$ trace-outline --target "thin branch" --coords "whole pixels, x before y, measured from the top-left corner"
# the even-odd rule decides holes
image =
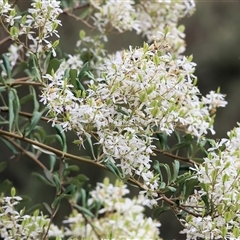
[[[2,130],[0,130],[0,135],[6,136],[17,139],[39,147],[53,153],[58,156],[62,158],[67,158],[83,162],[92,164],[102,168],[108,170],[108,168],[101,164],[89,159],[70,154],[54,148],[47,145],[31,139],[27,138],[23,136],[18,135],[18,134]]]
[[[3,84],[4,83],[0,83],[0,86],[4,86],[6,85],[10,87],[18,85],[26,85],[39,86],[43,86],[43,84],[38,82],[34,82],[20,81],[12,81],[14,82]]]
[[[18,0],[14,0],[16,1],[11,5],[12,8],[17,4]]]
[[[19,111],[18,114],[25,117],[30,118],[32,118],[33,114],[21,111]],[[9,112],[9,108],[5,107],[0,107],[0,112]],[[44,121],[48,122],[52,119],[50,119],[46,117],[41,117],[40,119]],[[58,124],[62,123],[60,121],[56,121],[57,125]]]
[[[194,161],[188,158],[183,157],[176,155],[170,153],[166,151],[157,149],[153,149],[154,152],[157,152],[167,156],[171,158],[180,160],[181,161],[187,162],[194,165],[195,164],[196,164]]]
[[[92,29],[94,29],[94,27],[86,21],[84,19],[80,18],[74,14],[69,11],[73,11],[86,8],[91,6],[90,5],[88,2],[88,4],[75,6],[74,8],[67,8],[63,9],[62,15],[63,14],[64,14],[73,18],[77,21],[81,21],[82,22],[87,26]]]
[[[94,161],[100,162],[100,160],[102,160],[104,158],[105,154],[103,153]]]
[[[23,136],[13,133],[2,130],[0,130],[0,135],[5,136],[12,138],[18,139],[20,140],[39,147],[51,152],[62,158],[67,158],[87,163],[94,165],[103,169],[111,172],[108,168],[104,166],[104,165],[94,161],[95,160],[91,160],[61,151],[61,150],[56,149],[44,144],[37,141],[32,140]],[[170,208],[178,208],[196,217],[201,216],[194,213],[192,212],[180,205],[176,205],[176,203],[172,201],[163,194],[161,192],[157,192],[161,200],[165,201],[167,203],[172,207]],[[133,178],[128,178],[127,181],[137,186],[141,189],[144,190],[148,190],[142,183],[138,181]]]
[[[178,208],[186,212],[187,213],[196,217],[198,217],[202,216],[201,214],[197,214],[180,205],[178,205],[174,202],[172,201],[164,195],[163,194],[159,194],[161,199],[163,200],[171,206],[171,208]]]
[[[0,41],[0,45],[1,45],[8,41],[9,40],[11,40],[11,38],[12,37],[8,36],[6,37]]]
[[[30,139],[11,132],[5,131],[0,129],[0,135],[5,136],[12,138],[18,139],[20,140],[39,147],[51,152],[62,158],[68,158],[74,160],[83,162],[94,165],[103,169],[111,172],[109,169],[102,164],[90,159],[88,159],[71,154],[67,153],[57,149],[51,147],[45,144]],[[136,180],[132,178],[129,178],[127,181],[135,185],[144,190],[146,190],[143,186],[143,184]]]
[[[31,77],[20,77],[22,78],[18,78],[13,81],[26,81],[31,79]]]
[[[37,158],[32,155],[18,144],[14,141],[8,137],[4,136],[1,137],[5,138],[8,141],[15,147],[20,151],[31,159],[38,165],[43,169],[47,169]]]
[[[73,11],[86,8],[90,6],[90,4],[89,3],[82,5],[78,5],[72,8],[67,8],[63,9],[62,15],[63,14],[65,14],[69,12],[69,11]]]
[[[82,22],[88,27],[92,29],[95,29],[95,27],[90,24],[86,21],[81,18],[77,17],[76,15],[69,12],[65,12],[66,15],[73,18],[77,21],[81,21]]]

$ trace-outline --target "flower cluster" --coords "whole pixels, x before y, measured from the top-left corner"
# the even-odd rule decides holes
[[[195,9],[195,4],[194,0],[188,0],[184,1],[178,0],[177,1],[169,0],[162,1],[158,0],[150,1],[152,0],[145,0],[147,1],[142,1],[136,6],[137,12],[137,18],[141,24],[141,33],[145,36],[151,41],[156,37],[160,37],[166,26],[168,27],[171,34],[169,37],[169,43],[172,49],[173,54],[180,53],[184,52],[185,48],[184,37],[185,37],[184,30],[183,26],[178,27],[178,23],[180,19],[184,17],[188,14],[192,14]]]
[[[240,220],[240,188],[239,184],[240,178],[240,163],[239,159],[240,153],[240,128],[238,127],[228,133],[229,139],[224,139],[214,144],[212,148],[208,149],[208,156],[204,159],[204,163],[200,166],[195,168],[196,174],[200,183],[201,190],[195,190],[195,192],[184,204],[188,206],[195,215],[194,216],[188,215],[183,222],[185,228],[182,232],[187,234],[188,238],[186,239],[195,239],[199,238],[210,239],[240,239],[240,233],[239,228]]]
[[[16,211],[16,207],[23,198],[16,196],[0,198],[0,237],[8,240],[25,239],[41,239],[45,235],[48,237],[56,237],[55,240],[68,239],[84,238],[93,239],[107,239],[111,236],[117,239],[133,238],[142,239],[159,239],[159,231],[160,223],[149,217],[145,217],[144,213],[144,198],[141,194],[136,198],[131,199],[124,196],[129,193],[126,185],[117,180],[114,185],[109,183],[109,179],[105,178],[103,183],[98,183],[96,189],[93,189],[90,193],[90,197],[88,200],[88,205],[91,206],[97,205],[101,206],[97,211],[96,216],[86,216],[76,210],[74,210],[68,218],[62,222],[66,226],[59,229],[56,225],[51,223],[49,228],[50,218],[44,215],[37,210],[31,215],[24,214],[24,210]]]
[[[4,239],[10,240],[23,239],[39,239],[43,236],[46,231],[50,221],[49,219],[37,210],[35,211],[33,215],[28,215],[24,214],[24,210],[18,211],[15,208],[23,198],[16,196],[11,197],[3,197],[0,201],[0,237]]]
[[[125,31],[134,30],[139,34],[147,37],[150,42],[156,37],[160,37],[167,25],[171,33],[170,41],[173,52],[177,53],[181,53],[185,50],[184,41],[185,34],[183,33],[184,29],[182,26],[178,27],[178,20],[193,12],[195,8],[195,3],[193,0],[181,1],[161,1],[157,0],[151,1],[147,0],[136,3],[132,0],[124,1],[113,0],[101,1],[90,0],[90,4],[96,11],[93,18],[95,27],[103,34],[105,35],[113,29],[115,29],[120,33]]]
[[[91,5],[97,10],[94,15],[93,20],[94,18],[94,24],[98,29],[100,32],[104,34],[111,31],[112,28],[116,29],[120,32],[122,32],[134,29],[134,30],[139,31],[139,23],[136,19],[135,10],[133,4],[134,6],[134,1],[132,0],[118,1],[120,0],[111,0],[105,1],[101,0],[101,1],[90,0]]]
[[[80,95],[75,92],[74,88],[67,79],[63,80],[63,73],[61,69],[52,75],[43,76],[48,82],[43,92],[41,101],[49,107],[49,113],[53,116],[53,124],[58,118],[62,118],[62,126],[64,130],[74,130],[79,138],[79,142],[83,144],[84,136],[89,137],[94,136],[102,147],[106,158],[119,166],[125,177],[137,175],[142,177],[147,188],[153,191],[157,189],[158,185],[154,175],[151,171],[151,157],[154,147],[152,141],[155,133],[165,132],[170,136],[177,128],[201,138],[209,131],[214,132],[213,127],[214,116],[210,113],[212,106],[216,107],[225,106],[226,102],[222,94],[211,92],[211,96],[201,99],[199,90],[194,83],[197,78],[193,75],[195,68],[195,63],[191,62],[191,58],[187,58],[183,56],[176,58],[169,53],[165,51],[166,39],[164,38],[159,42],[155,41],[153,45],[144,44],[143,48],[131,48],[127,51],[119,52],[112,58],[106,59],[101,71],[102,75],[95,80],[90,82],[88,89]]]
[[[115,185],[109,183],[109,179],[105,178],[103,183],[98,183],[95,190],[90,191],[90,197],[87,204],[91,205],[95,203],[99,203],[101,207],[98,212],[99,216],[94,218],[85,216],[85,219],[82,214],[74,210],[68,219],[62,222],[67,225],[64,230],[64,236],[69,237],[99,239],[99,235],[103,239],[108,239],[111,235],[116,239],[159,239],[159,230],[160,224],[149,217],[150,218],[145,217],[143,213],[144,209],[143,205],[144,203],[144,198],[140,195],[136,198],[131,199],[124,196],[130,192],[123,183],[117,180]]]
[[[48,39],[50,37],[54,35],[59,37],[58,33],[56,29],[61,24],[61,20],[57,19],[62,10],[60,7],[60,2],[56,0],[36,0],[30,5],[33,7],[28,9],[28,13],[26,16],[26,21],[23,23],[21,31],[22,34],[27,34],[28,39],[32,41],[30,48],[34,53],[42,52],[44,47],[53,51],[53,54],[55,54],[54,48],[52,44]],[[33,30],[35,29],[40,29],[37,34]]]
[[[61,20],[57,19],[62,10],[60,7],[60,2],[56,0],[34,0],[31,4],[32,8],[28,8],[27,14],[23,15],[18,15],[18,12],[7,3],[7,1],[0,1],[0,14],[4,17],[3,20],[7,32],[9,27],[9,32],[12,39],[18,42],[19,46],[24,46],[27,50],[27,54],[28,56],[31,52],[40,54],[40,55],[47,51],[52,51],[54,55],[56,54],[54,49],[58,43],[58,42],[53,43],[48,39],[53,36],[59,37],[57,29],[58,25],[61,25]],[[25,43],[20,43],[19,37],[25,35],[29,44],[30,45],[25,45]]]
[[[13,26],[15,21],[16,20],[22,18],[19,16],[17,16],[17,13],[14,8],[11,7],[11,4],[7,3],[9,2],[5,0],[0,0],[0,14],[3,18],[4,22],[5,22],[11,26]]]

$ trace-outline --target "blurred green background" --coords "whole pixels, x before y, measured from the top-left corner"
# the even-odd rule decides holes
[[[229,104],[225,108],[218,110],[215,125],[215,129],[217,133],[214,138],[226,137],[227,131],[232,129],[240,119],[240,1],[198,1],[196,11],[193,16],[188,17],[180,22],[186,26],[186,37],[187,49],[185,54],[189,55],[193,54],[194,60],[197,64],[196,74],[198,77],[198,85],[202,93],[205,94],[211,90],[215,90],[220,86],[221,92],[227,94],[226,98]],[[39,171],[38,167],[30,160],[24,156],[17,161],[11,158],[12,154],[1,141],[0,146],[0,161],[7,161],[8,167],[0,176],[0,181],[7,178],[16,186],[19,194],[29,195],[32,199],[31,204],[46,202],[51,202],[54,195],[54,190],[44,185],[30,173],[34,171]],[[79,30],[83,28],[82,24],[66,16],[61,16],[63,27],[58,28],[61,38],[61,46],[65,52],[73,54],[76,41],[78,37]],[[161,214],[159,219],[162,224],[160,231],[162,239],[186,239],[183,235],[177,234],[181,228],[174,216],[168,212]],[[123,34],[110,36],[107,48],[112,52],[126,48],[130,45],[137,46],[142,46],[143,39],[133,33],[127,33]],[[93,186],[96,181],[101,181],[107,174],[114,180],[114,176],[106,172],[85,164],[79,164],[81,172],[87,175],[90,179]],[[69,141],[69,152],[79,155],[86,155],[87,153],[80,152],[78,148],[72,144],[75,136],[68,133]],[[57,216],[57,223],[61,222],[69,210],[67,206],[62,208]],[[19,1],[21,10],[26,8],[30,1]],[[9,43],[0,46],[0,53],[4,52]],[[46,163],[47,159],[42,156],[41,161]],[[137,193],[136,189],[130,191]]]

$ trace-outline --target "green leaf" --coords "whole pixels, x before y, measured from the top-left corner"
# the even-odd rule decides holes
[[[42,203],[49,213],[51,216],[52,214],[52,210],[48,203],[44,202]]]
[[[41,126],[36,126],[34,133],[34,135],[35,139],[39,141],[40,142],[44,142],[47,136],[45,129]]]
[[[49,181],[54,184],[55,183],[53,179],[53,175],[49,170],[45,169],[43,169],[44,174]]]
[[[82,202],[82,206],[85,207],[86,207],[87,200],[87,196],[86,191],[85,189],[81,189],[80,192],[80,194]]]
[[[87,137],[87,141],[88,141],[91,152],[92,155],[95,160],[96,158],[94,151],[93,145],[91,137]]]
[[[114,173],[117,178],[121,179],[123,178],[119,170],[114,164],[115,163],[113,163],[109,160],[105,162],[102,163],[113,173]]]
[[[29,101],[33,99],[33,96],[31,94],[27,94],[27,95],[20,99],[20,104],[22,105]]]
[[[48,145],[50,145],[56,142],[57,139],[62,145],[62,140],[60,136],[57,134],[49,134],[48,136],[47,134],[44,140],[44,143]]]
[[[165,150],[169,149],[167,142],[167,137],[168,137],[166,133],[157,133],[156,135],[158,139],[160,144],[160,148],[163,150]]]
[[[41,181],[50,186],[54,187],[55,186],[52,181],[50,181],[40,174],[35,172],[33,172],[32,175],[35,176]]]
[[[89,68],[89,65],[87,61],[83,66],[79,73],[78,78],[80,82],[82,80],[85,75],[86,77],[86,73]]]
[[[62,151],[65,152],[67,152],[67,142],[65,133],[62,128],[59,124],[56,124],[55,127],[56,130],[61,139],[61,141],[59,141],[63,149]]]
[[[37,112],[38,111],[40,106],[39,103],[36,93],[36,92],[33,86],[29,86],[29,90],[33,97],[34,103],[34,111],[32,112]]]
[[[163,181],[163,177],[161,172],[160,165],[158,160],[155,160],[154,163],[153,168],[155,169],[159,176],[159,181],[162,182]]]
[[[165,182],[161,182],[159,188],[161,190],[165,189],[166,187],[166,183]]]
[[[20,104],[17,93],[16,89],[10,89],[8,96],[9,118],[9,132],[12,132],[13,130],[14,125],[18,126],[18,116],[20,109]]]
[[[38,81],[42,80],[41,79],[41,75],[39,71],[38,62],[37,58],[35,54],[31,54],[29,60],[29,69],[31,69],[32,73],[31,71],[31,76],[35,77],[33,78],[36,79]]]
[[[177,140],[178,144],[179,143],[181,142],[181,138],[178,132],[176,131],[174,131],[173,134]]]
[[[37,112],[37,111],[33,113],[30,124],[25,130],[25,136],[28,136],[38,123],[42,116],[42,113],[44,112]]]
[[[8,97],[9,103],[8,101],[9,113],[9,132],[12,132],[14,119],[14,112],[13,105],[14,95],[10,89],[9,95],[8,93]]]
[[[17,27],[14,26],[10,27],[10,32],[9,30],[11,38],[14,40],[16,40],[18,38],[19,30]]]
[[[170,190],[172,192],[176,192],[177,189],[171,186],[167,186],[166,188]]]
[[[8,56],[7,56],[5,52],[3,55],[2,53],[3,64],[5,68],[6,72],[7,75],[10,80],[11,77],[11,71],[12,71]]]
[[[54,155],[55,157],[55,153],[52,152],[40,147],[36,145],[32,144],[32,147],[35,149],[39,150],[39,151],[48,155]]]
[[[180,165],[179,161],[175,160],[174,160],[173,164],[172,162],[173,168],[172,181],[175,181],[177,178],[179,173]]]
[[[55,210],[54,212],[57,212],[58,208],[59,209],[62,198],[63,200],[66,196],[62,194],[61,195],[55,198],[52,204],[52,207],[56,209]]]
[[[189,146],[189,143],[187,142],[183,142],[179,143],[175,145],[171,148],[172,153],[173,152],[177,150],[179,150],[188,146]]]
[[[172,179],[172,176],[170,168],[168,164],[159,163],[160,167],[161,167],[165,168],[167,175],[167,181],[169,185]]]
[[[10,191],[13,185],[12,182],[11,182],[7,179],[5,180],[2,182],[1,181],[0,188],[0,193],[4,193],[5,195],[9,195],[10,193]]]
[[[1,86],[0,88],[0,92],[5,92],[6,91],[6,87],[5,86]]]
[[[0,138],[7,146],[15,156],[18,155],[18,151],[16,149],[8,140],[1,137]]]
[[[75,69],[70,69],[69,74],[70,79],[70,83],[73,85],[76,90],[78,90],[77,79],[77,75],[78,71]]]
[[[55,73],[57,71],[61,63],[57,58],[52,58],[54,59],[50,60],[47,70],[47,73],[50,74],[52,73],[52,69]]]
[[[59,42],[59,39],[58,39],[54,41],[52,45],[53,48],[56,48],[59,44],[60,40]]]
[[[53,173],[52,175],[52,179],[56,187],[57,193],[58,194],[62,193],[61,192],[61,182],[57,173]]]
[[[3,172],[7,166],[6,162],[1,162],[0,165],[0,172]]]
[[[201,197],[205,205],[206,209],[207,213],[208,212],[210,211],[210,207],[208,194],[204,194],[206,195],[202,195]]]
[[[88,8],[79,15],[79,18],[83,19],[89,15],[92,11],[92,8],[90,7]],[[81,34],[79,34],[80,36],[81,37]],[[79,38],[81,39],[83,38]]]
[[[171,207],[167,206],[161,206],[156,208],[155,207],[153,215],[155,219],[156,218],[159,217],[161,214],[169,210],[171,210]]]
[[[51,173],[54,169],[54,168],[56,161],[56,156],[54,155],[49,155],[49,161],[50,167],[50,171]]]
[[[0,74],[0,81],[5,87],[6,83],[3,77],[2,78],[2,74]],[[3,87],[4,89],[6,88],[4,87]],[[1,63],[0,65],[1,67]]]
[[[12,77],[14,77],[19,73],[21,73],[25,71],[28,67],[28,66],[27,62],[21,62],[20,64],[19,62],[17,66],[16,64],[12,70]]]
[[[85,37],[86,33],[84,30],[80,30],[79,34],[79,38],[82,39]]]
[[[187,179],[192,176],[190,174],[189,172],[185,172],[184,174],[178,176],[175,182],[179,185],[183,185],[186,179]]]
[[[64,190],[63,194],[64,194],[68,195],[73,193],[73,192],[76,188],[76,186],[72,184],[71,184]]]
[[[85,182],[89,180],[86,176],[82,174],[78,174],[78,175],[72,178],[68,181],[69,184],[73,184],[79,187],[83,187],[82,186]]]
[[[183,191],[184,200],[188,200],[186,199],[188,198],[190,194],[192,194],[194,189],[197,185],[198,183],[198,179],[195,177],[191,177],[193,178],[186,179],[184,186]]]
[[[42,205],[41,204],[37,204],[29,208],[25,211],[25,215],[26,214],[32,215],[35,210],[40,209],[41,209]]]
[[[79,167],[76,165],[70,165],[69,167],[68,165],[65,169],[65,170],[70,171],[75,171],[75,172],[79,171]]]
[[[108,238],[109,240],[113,240],[114,239],[114,235],[112,231],[111,231],[108,236]]]
[[[78,205],[74,205],[75,208],[79,210],[82,214],[84,214],[88,215],[88,216],[93,218],[94,216],[92,212],[86,208]]]

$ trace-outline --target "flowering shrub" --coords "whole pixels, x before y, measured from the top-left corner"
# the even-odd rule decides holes
[[[0,130],[0,138],[15,154],[24,153],[44,171],[43,175],[35,173],[43,181],[57,190],[52,204],[43,203],[49,215],[45,217],[39,209],[29,215],[25,214],[25,209],[18,210],[17,206],[22,199],[12,187],[11,197],[2,194],[0,202],[0,237],[7,239],[108,239],[160,239],[160,224],[157,220],[143,215],[145,205],[151,208],[158,214],[171,209],[178,218],[188,239],[238,239],[240,235],[239,226],[239,138],[239,126],[229,133],[229,139],[223,139],[218,142],[206,137],[206,133],[215,134],[213,126],[217,108],[224,107],[227,103],[219,90],[211,92],[203,97],[197,86],[197,79],[194,73],[196,65],[191,56],[185,56],[184,27],[178,24],[180,19],[194,11],[195,5],[193,0],[179,1],[119,0],[95,1],[34,0],[25,12],[20,12],[16,2],[12,4],[5,0],[0,0],[1,25],[7,36],[0,43],[11,42],[7,52],[3,54],[0,64],[2,69],[0,92],[2,98],[7,92],[8,101],[3,103],[1,110],[7,114],[0,119],[0,124],[9,126]],[[58,33],[58,26],[65,27],[59,17],[63,13],[86,25],[89,30],[94,30],[95,35],[90,35],[90,31],[81,30],[76,45],[76,54],[63,54],[58,46],[61,39]],[[88,177],[80,173],[78,166],[68,163],[68,159],[92,164],[114,173],[118,179],[114,185],[106,178],[92,190],[84,189]],[[113,32],[119,34],[127,31],[133,31],[146,37],[147,41],[138,47],[131,46],[127,49],[110,54],[105,47],[109,34]],[[68,153],[66,131],[75,133],[75,144],[90,150],[91,155],[85,158]],[[63,199],[67,199],[72,211],[61,226],[54,225],[54,218]],[[122,181],[137,186],[140,190],[139,195],[132,199],[124,196],[130,192]],[[51,122],[51,126],[56,129],[57,134],[51,135],[42,126],[41,121]],[[21,112],[23,104],[33,102],[33,112]],[[29,95],[20,97],[18,86],[28,87]],[[162,154],[173,160],[166,164],[155,158]],[[39,159],[40,154],[49,157],[49,165],[44,165]],[[62,145],[60,150],[50,145],[56,140]],[[77,8],[83,11],[80,17],[73,13]],[[187,171],[181,171],[182,164],[187,165]],[[6,163],[2,161],[0,169],[4,169]],[[22,141],[27,144],[27,149],[21,146]],[[24,77],[18,77],[19,72],[24,73]],[[186,155],[179,155],[183,148]]]

